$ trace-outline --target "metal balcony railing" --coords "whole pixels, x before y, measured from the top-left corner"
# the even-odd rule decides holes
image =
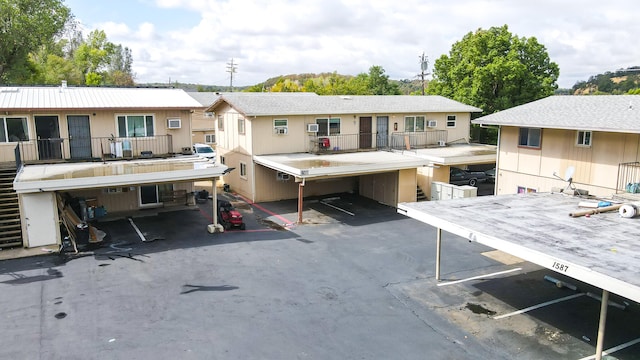
[[[16,162],[25,163],[48,163],[64,161],[98,161],[116,159],[128,159],[172,156],[174,153],[171,135],[159,135],[151,137],[117,137],[65,138],[31,139],[19,142],[16,148]]]
[[[345,152],[395,149],[395,150],[408,149],[425,148],[433,146],[442,146],[446,143],[447,137],[447,131],[443,130],[432,130],[434,131],[416,132],[395,132],[390,134],[370,133],[346,134],[324,136],[315,134],[310,136],[310,144],[311,152],[318,153],[330,153]]]
[[[620,163],[618,166],[618,176],[617,180],[616,193],[640,193],[640,162],[630,162],[626,163]]]

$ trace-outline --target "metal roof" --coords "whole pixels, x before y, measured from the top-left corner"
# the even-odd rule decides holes
[[[190,96],[183,89],[155,88],[119,88],[59,86],[57,87],[0,87],[0,111],[10,111],[44,109],[183,109],[187,110],[203,107],[200,103]]]
[[[357,114],[404,113],[413,114],[432,112],[481,112],[481,109],[471,106],[440,96],[373,95],[369,96],[352,95],[338,96],[320,96],[313,93],[225,93],[208,109],[214,111],[217,106],[225,102],[246,116],[280,116],[284,115]]]
[[[186,156],[170,159],[149,159],[133,161],[122,161],[60,164],[32,165],[24,166],[18,173],[14,181],[14,190],[18,193],[28,193],[48,191],[56,191],[125,186],[170,182],[208,180],[224,175],[228,168],[224,165],[216,165],[195,156]]]
[[[584,96],[552,96],[472,120],[473,124],[545,128],[568,129],[633,133],[640,133],[640,95],[588,95]]]
[[[398,212],[443,230],[496,249],[635,301],[640,303],[640,243],[638,239],[639,218],[624,218],[616,211],[600,213],[586,217],[572,217],[568,215],[579,210],[578,203],[585,199],[558,193],[531,193],[411,203],[399,203]]]
[[[301,178],[309,179],[348,175],[353,176],[365,174],[415,168],[429,165],[430,161],[411,154],[405,154],[383,151],[370,151],[353,153],[316,155],[305,153],[254,156],[255,162],[275,170],[280,171]]]

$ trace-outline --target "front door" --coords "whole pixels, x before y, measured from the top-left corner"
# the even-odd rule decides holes
[[[359,132],[359,149],[368,149],[372,147],[372,117],[360,117],[359,120],[360,125]]]
[[[388,148],[388,126],[389,116],[377,116],[377,128],[376,145],[378,149],[383,148]]]
[[[92,157],[91,146],[90,126],[89,121],[89,116],[85,115],[73,115],[67,117],[69,138],[70,155],[72,159],[88,159]]]
[[[38,155],[40,160],[62,159],[62,140],[60,137],[59,125],[57,116],[34,116],[35,121],[38,150]]]
[[[157,185],[148,185],[146,186],[140,186],[139,190],[140,200],[140,205],[141,207],[157,205],[160,203],[160,199]]]

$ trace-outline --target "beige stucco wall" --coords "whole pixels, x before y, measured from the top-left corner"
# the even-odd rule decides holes
[[[565,188],[568,183],[553,176],[554,172],[563,178],[567,169],[572,166],[576,169],[572,179],[577,188],[588,190],[592,195],[607,196],[615,192],[617,184],[618,164],[626,162],[632,162],[640,160],[640,135],[605,132],[592,132],[592,147],[576,146],[576,130],[542,129],[541,149],[518,148],[519,127],[502,127],[500,135],[500,144],[497,177],[497,194],[512,194],[517,192],[519,186],[537,190],[541,192],[548,192],[554,187]]]
[[[443,165],[436,167],[421,167],[417,169],[417,184],[423,191],[429,200],[431,200],[431,195],[432,183],[433,181],[448,183],[450,179],[449,180],[449,176],[450,166]]]
[[[55,112],[14,113],[10,116],[21,117],[27,117],[29,136],[30,140],[36,138],[35,116],[57,116],[58,120],[60,137],[65,139],[69,138],[67,115],[89,115],[91,138],[107,138],[113,135],[117,136],[117,115],[154,115],[154,131],[156,135],[172,135],[172,148],[160,149],[161,151],[179,153],[183,147],[191,147],[191,114],[189,110],[147,111],[143,110],[105,111],[85,110],[87,111]],[[18,143],[0,143],[0,162],[8,162],[15,161],[14,150]],[[167,129],[167,118],[181,118],[181,129]],[[100,157],[102,152],[109,152],[105,149],[101,149],[99,141],[92,141],[92,152],[94,157]],[[25,143],[25,153],[37,154],[36,143]],[[63,142],[62,152],[63,158],[70,158],[69,144],[68,140]],[[138,141],[144,141],[145,138],[137,138]]]
[[[417,169],[405,169],[398,172],[398,195],[397,202],[413,202],[417,201]],[[397,207],[397,203],[392,205]]]

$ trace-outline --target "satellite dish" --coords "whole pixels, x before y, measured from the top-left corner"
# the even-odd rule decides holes
[[[564,192],[569,189],[575,191],[576,189],[575,185],[573,185],[573,177],[575,173],[575,168],[574,166],[569,166],[566,170],[565,169],[564,178],[558,176],[554,171],[553,175],[557,178],[567,182],[568,183],[566,187],[563,191]]]

